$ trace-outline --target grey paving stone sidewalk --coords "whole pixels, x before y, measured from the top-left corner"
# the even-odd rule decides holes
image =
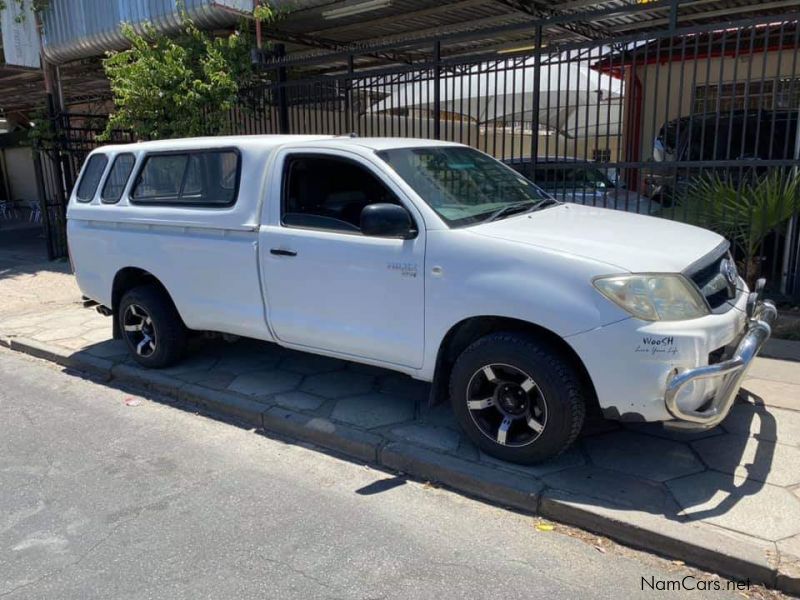
[[[447,406],[428,407],[428,385],[386,370],[288,350],[266,343],[243,339],[235,343],[202,339],[193,343],[189,356],[180,365],[158,372],[160,385],[223,392],[241,398],[248,408],[285,409],[308,416],[307,423],[330,423],[343,425],[385,445],[417,448],[425,457],[468,464],[498,480],[508,477],[546,497],[562,499],[562,504],[655,531],[692,540],[700,533],[729,553],[740,547],[756,554],[748,558],[771,569],[780,562],[783,571],[800,577],[800,446],[800,364],[759,358],[737,404],[723,426],[704,433],[671,433],[655,423],[624,427],[607,421],[590,421],[576,445],[561,457],[543,465],[522,467],[496,460],[479,452],[459,431]],[[122,342],[111,340],[111,321],[93,311],[74,306],[6,318],[0,324],[0,340],[27,339],[59,349],[64,353],[97,358],[129,373],[139,369],[127,356]]]

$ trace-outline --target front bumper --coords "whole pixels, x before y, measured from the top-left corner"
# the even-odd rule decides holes
[[[648,322],[630,318],[568,337],[566,340],[581,359],[591,379],[600,409],[606,418],[628,422],[663,422],[668,426],[706,428],[714,426],[706,423],[721,420],[729,408],[745,370],[768,336],[768,328],[775,319],[775,307],[767,301],[759,302],[758,292],[749,293],[741,281],[741,291],[728,310],[688,321]],[[673,410],[668,409],[666,400],[668,382],[674,386],[670,396]],[[713,405],[717,409],[708,414]],[[760,321],[767,327],[757,326]]]
[[[771,334],[771,327],[777,316],[776,306],[769,300],[759,301],[760,289],[748,296],[747,307],[747,326],[731,357],[718,363],[684,370],[678,369],[673,370],[668,378],[665,396],[666,409],[677,420],[664,423],[669,427],[683,429],[706,429],[714,427],[726,417],[734,401],[742,381],[753,360]],[[701,381],[713,381],[714,395],[697,410],[683,409],[678,401],[682,390],[688,385]]]

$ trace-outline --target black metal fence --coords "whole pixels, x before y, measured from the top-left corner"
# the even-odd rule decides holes
[[[774,291],[800,299],[800,200],[795,182],[800,165],[800,57],[799,12],[738,21],[680,27],[676,18],[665,19],[663,30],[570,39],[562,44],[552,31],[578,21],[592,22],[592,12],[498,27],[504,31],[525,28],[529,35],[516,47],[487,48],[464,56],[453,50],[466,40],[489,36],[486,30],[306,58],[283,58],[263,67],[270,81],[243,91],[223,133],[244,134],[280,133],[418,137],[451,140],[471,145],[504,161],[562,200],[681,220],[718,230],[732,240],[737,260],[749,278],[767,276]],[[94,144],[91,130],[68,139],[62,149],[68,156],[63,182],[68,190],[84,153]],[[633,15],[646,9],[645,2],[614,10]],[[364,56],[377,57],[365,66]]]
[[[48,256],[51,259],[66,257],[68,253],[66,233],[66,207],[70,194],[86,156],[100,144],[96,138],[104,131],[107,118],[104,114],[67,112],[56,115],[45,123],[38,124],[47,130],[46,135],[35,142],[33,155],[34,165]],[[133,137],[125,132],[116,132],[113,137],[115,142],[122,143],[133,141]]]

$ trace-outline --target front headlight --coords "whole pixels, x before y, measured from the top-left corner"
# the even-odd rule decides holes
[[[709,314],[707,304],[694,286],[681,275],[675,274],[635,274],[601,277],[594,280],[595,287],[606,297],[637,318],[650,321],[671,321],[693,319]]]

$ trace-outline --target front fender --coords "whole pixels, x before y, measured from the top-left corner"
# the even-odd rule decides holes
[[[428,257],[426,261],[426,347],[422,378],[432,378],[439,349],[449,330],[464,319],[487,315],[524,321],[546,329],[563,339],[570,336],[628,318],[627,314],[596,291],[591,282],[598,274],[612,272],[613,267],[590,259],[517,244],[504,240],[486,240],[459,230],[429,232]]]

